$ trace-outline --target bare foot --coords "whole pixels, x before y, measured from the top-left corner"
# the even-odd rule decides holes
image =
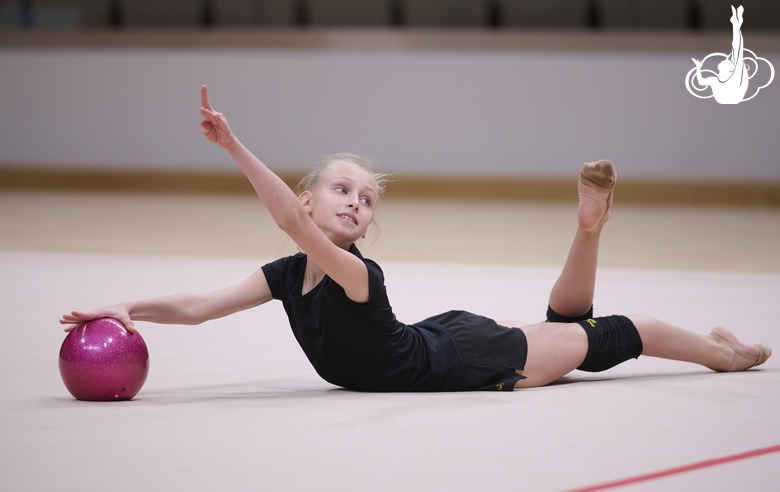
[[[741,342],[731,331],[726,328],[721,326],[716,326],[709,335],[719,343],[728,347],[734,351],[734,357],[731,366],[728,370],[733,371],[741,371],[764,363],[770,357],[772,352],[770,347],[764,344],[752,345]]]
[[[578,221],[581,228],[586,231],[592,231],[608,219],[616,177],[616,173],[613,164],[606,159],[592,163],[584,163],[580,175],[578,186],[579,199],[578,212]]]

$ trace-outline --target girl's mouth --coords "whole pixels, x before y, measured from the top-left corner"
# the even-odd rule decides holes
[[[343,218],[341,219],[347,220],[357,225],[357,222],[356,217],[350,214],[338,214],[338,217]]]

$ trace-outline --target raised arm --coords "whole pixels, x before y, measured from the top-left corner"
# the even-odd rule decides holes
[[[133,321],[146,321],[163,324],[173,324],[196,325],[212,319],[216,319],[263,304],[273,299],[264,274],[261,269],[257,271],[241,283],[215,292],[204,294],[181,294],[140,301],[125,302],[85,312],[74,311],[62,316],[59,323],[69,325],[64,331],[70,331],[82,322],[105,317],[111,317],[121,321],[130,332],[135,332]]]
[[[298,199],[289,187],[274,173],[245,148],[233,133],[224,115],[215,111],[211,105],[208,96],[205,84],[201,89],[201,105],[200,112],[204,119],[201,123],[202,132],[209,141],[218,144],[230,154],[245,174],[278,225],[286,224],[298,220],[297,216],[303,210]]]
[[[201,123],[203,134],[210,141],[218,144],[229,153],[247,177],[278,226],[307,254],[309,260],[313,262],[344,289],[348,297],[356,302],[368,302],[368,273],[365,264],[357,257],[334,244],[316,225],[311,219],[300,200],[290,188],[274,173],[250,152],[233,134],[224,115],[215,111],[209,100],[205,84],[201,89],[201,99],[202,105],[200,112],[204,119]]]

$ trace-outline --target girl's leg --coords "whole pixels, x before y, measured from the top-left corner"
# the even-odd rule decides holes
[[[542,386],[550,383],[562,377],[577,368],[585,359],[588,349],[588,339],[586,333],[581,326],[575,323],[545,323],[523,326],[522,329],[526,336],[528,347],[527,357],[524,370],[520,372],[527,378],[517,382],[514,388],[525,388]]]
[[[571,317],[578,317],[589,311],[593,303],[598,259],[598,250],[601,231],[606,219],[594,230],[588,233],[579,226],[562,271],[553,287],[548,301],[551,309],[562,316]]]
[[[742,342],[725,327],[717,327],[708,335],[699,335],[647,316],[632,315],[628,317],[635,326],[642,341],[642,355],[696,363],[717,371],[741,371],[765,362],[772,354],[771,348],[765,344],[751,345]],[[515,388],[528,388],[546,385],[564,376],[582,364],[588,352],[588,340],[585,330],[577,323],[545,323],[522,326],[528,345],[528,353],[524,371],[517,371],[527,377],[515,383]],[[504,326],[513,326],[509,322]]]
[[[579,198],[578,215],[578,228],[563,270],[550,294],[549,305],[552,310],[563,316],[576,317],[585,313],[592,307],[598,259],[598,250],[601,231],[609,216],[609,208],[616,176],[613,164],[607,160],[584,164],[578,185]]]
[[[717,327],[708,335],[699,335],[647,316],[639,315],[631,315],[627,317],[634,323],[641,337],[643,348],[642,355],[697,363],[716,371],[740,371],[762,363],[771,355],[771,348],[765,345],[751,345],[739,341],[735,335],[725,328]]]

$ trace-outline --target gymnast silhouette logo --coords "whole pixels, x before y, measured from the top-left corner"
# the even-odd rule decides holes
[[[774,78],[774,67],[767,59],[758,56],[752,51],[744,47],[744,42],[741,32],[744,8],[740,5],[736,11],[732,5],[732,16],[730,20],[733,28],[732,50],[729,55],[721,53],[712,53],[700,61],[692,59],[696,66],[687,73],[685,81],[687,90],[695,97],[705,99],[712,97],[720,104],[736,104],[754,98],[760,90],[768,86]],[[761,86],[758,78],[754,83],[755,90],[747,97],[750,82],[759,72],[760,61],[765,63],[769,71],[768,81]],[[717,66],[718,72],[708,69],[704,69],[703,65],[712,58],[714,62],[720,60]],[[699,95],[707,92],[708,87],[711,91],[710,95]],[[715,76],[703,77],[702,73]]]

